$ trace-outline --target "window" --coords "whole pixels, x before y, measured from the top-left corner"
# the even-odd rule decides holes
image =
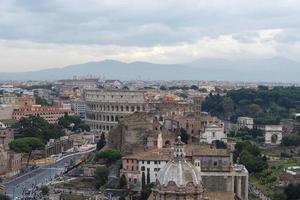
[[[215,137],[215,132],[213,132],[212,135],[212,137]]]
[[[147,161],[147,164],[150,164],[150,161]]]
[[[142,166],[141,169],[141,171],[145,171],[145,166]]]

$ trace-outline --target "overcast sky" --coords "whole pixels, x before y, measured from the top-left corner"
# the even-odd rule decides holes
[[[300,61],[300,0],[117,0],[0,0],[0,71],[24,71],[57,67],[78,63],[108,59],[114,59],[127,62],[136,61],[146,61],[158,63],[180,63],[189,62],[203,57],[232,59],[255,58],[268,58],[276,56],[281,56]]]

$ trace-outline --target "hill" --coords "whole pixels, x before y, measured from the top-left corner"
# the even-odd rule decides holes
[[[112,60],[108,60],[97,62],[91,62],[82,64],[72,65],[61,68],[55,68],[37,71],[28,72],[8,73],[4,72],[0,73],[0,80],[55,80],[59,79],[70,78],[75,75],[80,76],[91,75],[104,77],[108,79],[132,80],[136,79],[153,80],[218,80],[241,81],[258,81],[281,82],[300,82],[300,77],[297,75],[300,74],[300,63],[280,57],[274,57],[276,58],[264,59],[257,59],[237,60],[233,61],[222,59],[200,59],[191,63],[179,64],[158,64],[143,62],[138,62],[126,63]]]

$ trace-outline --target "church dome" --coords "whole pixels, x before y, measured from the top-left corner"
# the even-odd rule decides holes
[[[193,183],[194,186],[202,186],[202,181],[200,176],[195,167],[190,163],[185,160],[184,145],[186,145],[182,142],[180,137],[178,137],[178,141],[175,145],[175,147],[173,155],[173,159],[169,162],[159,171],[158,175],[157,180],[161,186],[167,186],[170,182],[175,183],[177,187],[186,187],[187,185],[188,184]]]
[[[161,169],[158,175],[158,179],[157,179],[161,186],[162,185],[167,186],[170,182],[174,182],[175,183],[177,187],[185,187],[188,183],[192,183],[196,186],[201,184],[201,178],[198,174],[194,166],[185,160],[177,160],[175,159],[166,164],[164,168]]]

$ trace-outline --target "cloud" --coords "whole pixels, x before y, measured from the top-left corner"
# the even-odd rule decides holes
[[[181,42],[171,45],[156,45],[149,47],[110,45],[96,45],[41,43],[24,41],[18,41],[4,40],[0,41],[0,53],[1,57],[0,69],[18,70],[22,69],[22,71],[33,70],[39,69],[43,67],[61,67],[66,65],[92,61],[97,61],[107,59],[114,59],[126,62],[143,61],[162,63],[183,63],[202,58],[214,57],[230,59],[240,59],[246,57],[250,57],[259,58],[277,56],[276,44],[271,41],[265,39],[270,38],[270,34],[277,31],[268,31],[261,31],[256,34],[260,37],[251,43],[246,43],[235,39],[234,35],[225,35],[217,37],[205,37],[192,43]],[[11,68],[7,68],[7,66],[15,66]]]
[[[46,1],[28,0],[0,0],[0,71],[8,70],[7,66],[11,66],[9,70],[30,70],[105,59],[119,59],[125,61],[133,61],[137,60],[167,63],[186,62],[203,57],[214,57],[230,59],[256,57],[265,57],[281,55],[291,58],[298,59],[299,55],[298,49],[300,17],[300,2],[296,0],[271,0],[267,1],[255,0],[207,0],[124,0],[120,1],[114,0],[51,0]]]

